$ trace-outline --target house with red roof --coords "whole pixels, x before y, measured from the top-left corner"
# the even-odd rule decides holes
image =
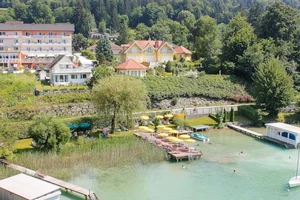
[[[146,76],[146,71],[147,67],[139,63],[133,59],[128,59],[128,60],[124,62],[116,67],[115,68],[118,73],[121,74],[133,76],[144,77]]]
[[[191,60],[191,58],[192,52],[182,46],[177,46],[171,43],[165,42],[167,41],[155,40],[135,40],[127,44],[121,46],[123,47],[122,51],[120,52],[121,56],[121,61],[125,61],[129,59],[133,59],[138,62],[142,63],[143,62],[157,62],[161,63],[169,61],[172,61],[174,57],[179,60],[182,56],[183,57],[187,60]]]
[[[119,61],[120,61],[120,52],[124,49],[120,46],[115,44],[116,43],[110,42],[111,48],[113,52],[113,54],[116,60]],[[97,45],[95,45],[97,44],[93,45],[87,48],[87,50],[89,50],[93,52],[95,55],[96,53],[96,49]]]

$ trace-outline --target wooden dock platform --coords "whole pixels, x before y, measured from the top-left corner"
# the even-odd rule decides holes
[[[200,159],[202,155],[202,152],[200,151],[193,150],[185,152],[178,151],[174,150],[176,151],[167,151],[167,152],[171,159],[175,159],[178,163],[178,161],[187,160],[192,161],[190,160]],[[170,144],[171,143],[161,141],[161,140],[147,133],[134,133],[134,135],[143,139],[149,142],[158,146],[165,147],[169,146]],[[158,145],[159,144],[161,145]]]
[[[233,124],[234,123],[226,123],[228,127],[244,134],[252,136],[260,139],[264,139],[264,135],[253,131],[247,129]]]
[[[10,163],[7,161],[3,159],[0,159],[0,163],[6,166],[21,172],[28,175],[35,177],[58,186],[62,188],[60,189],[64,189],[68,192],[69,191],[74,192],[78,194],[83,195],[86,199],[93,200],[99,200],[95,192],[91,191],[91,190],[80,187],[66,182],[55,178],[50,176],[44,175],[39,172],[34,171],[30,169],[17,165]]]

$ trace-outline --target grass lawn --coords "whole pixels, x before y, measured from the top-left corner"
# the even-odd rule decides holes
[[[36,89],[40,91],[47,90],[66,90],[70,89],[87,90],[88,88],[88,86],[81,85],[65,86],[52,86],[49,84],[44,82],[38,81],[36,83]]]
[[[31,145],[32,140],[30,137],[29,139],[25,139],[19,140],[18,141],[15,147],[17,151],[24,150],[32,149],[33,147]]]
[[[217,124],[217,122],[211,118],[207,116],[203,117],[191,119],[186,120],[186,121],[189,126],[202,125],[208,125],[212,126],[216,124]]]

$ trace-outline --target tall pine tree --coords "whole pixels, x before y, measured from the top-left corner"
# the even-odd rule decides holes
[[[107,37],[105,36],[104,38],[99,41],[98,42],[96,49],[96,56],[99,63],[100,64],[104,63],[106,60],[110,62],[113,60],[113,53],[111,47],[111,46]],[[105,60],[102,59],[105,57]]]

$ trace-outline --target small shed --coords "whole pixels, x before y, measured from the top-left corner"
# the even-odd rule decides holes
[[[201,131],[206,131],[210,129],[210,126],[204,125],[197,125],[193,126],[190,126],[194,132]]]
[[[298,143],[300,142],[300,128],[298,127],[283,123],[267,123],[266,126],[266,136],[272,138],[281,142],[287,143],[292,145],[296,148]]]
[[[11,200],[60,200],[60,194],[61,196],[60,187],[27,175],[23,174],[19,174],[2,180],[0,180],[0,199]]]

